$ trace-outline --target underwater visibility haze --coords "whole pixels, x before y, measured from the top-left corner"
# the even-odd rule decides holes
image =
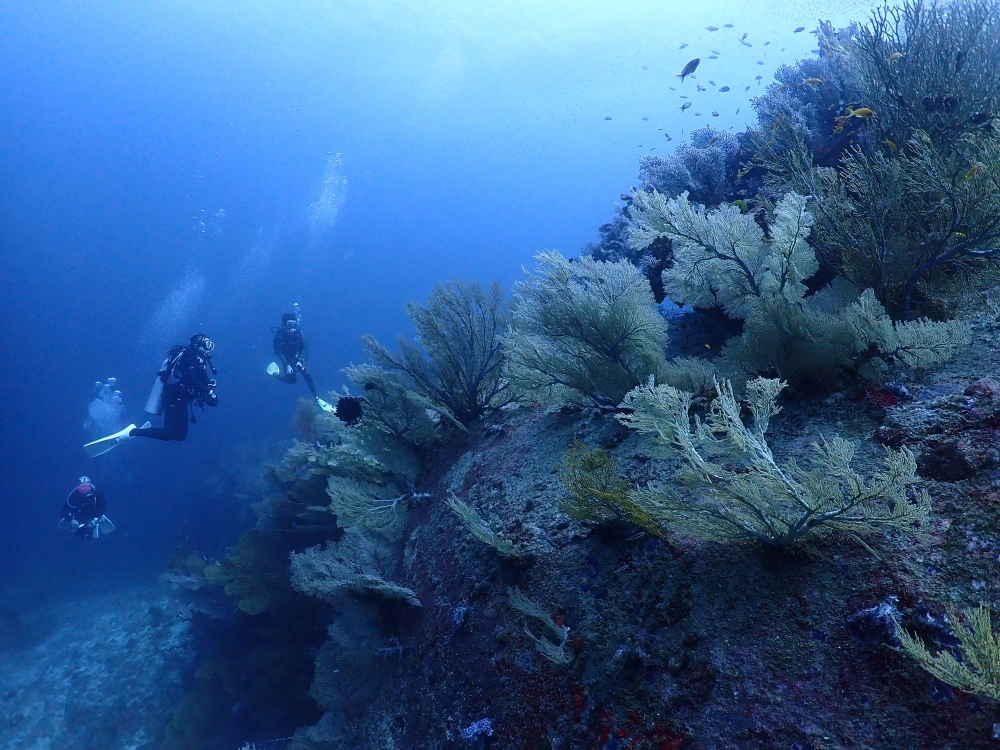
[[[0,5],[0,301],[4,386],[0,609],[0,748],[205,750],[388,748],[988,748],[1000,739],[1000,648],[989,616],[1000,592],[1000,369],[996,348],[1000,236],[1000,5],[994,0],[889,3],[768,0],[760,2],[293,2],[45,1]]]

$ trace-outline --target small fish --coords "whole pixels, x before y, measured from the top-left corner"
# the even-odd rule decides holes
[[[634,197],[630,194],[626,193],[621,193],[620,196],[620,200],[627,202],[631,201]]]
[[[740,108],[738,107],[735,113],[737,115],[739,114],[740,110]]]
[[[688,101],[682,104],[680,108],[682,112],[692,106],[692,102]]]
[[[713,26],[710,26],[706,27],[706,30],[710,32],[713,32],[718,30],[718,27]]]
[[[646,116],[643,116],[641,119],[644,121],[648,121],[650,119]]]
[[[903,57],[903,53],[897,51],[890,54],[887,60],[888,63],[892,63],[898,60]]]
[[[696,87],[698,91],[706,91],[707,89],[699,84],[696,84]]]
[[[702,113],[700,112],[696,112],[695,111],[694,116],[698,117],[702,116]]]
[[[709,50],[713,53],[712,54],[718,55],[721,54],[720,51],[716,50],[712,49],[714,50]]]
[[[787,84],[781,84],[776,90],[776,92],[780,92],[779,93],[784,91],[788,88]]]
[[[708,59],[719,59],[719,55],[710,55]]]
[[[642,68],[644,70],[648,70],[648,66],[647,65],[643,65]]]
[[[745,92],[748,91],[749,91],[750,87],[748,84],[745,88]]]
[[[855,117],[862,119],[869,119],[876,116],[871,108],[863,107],[855,109],[851,107],[847,107],[847,114],[835,118],[835,126],[833,132],[837,134],[841,133],[849,120]]]
[[[719,135],[717,134],[713,135],[709,142],[706,144],[706,148],[711,146],[719,140]]]
[[[718,111],[712,111],[712,113],[711,113],[713,117],[719,117],[720,115]]]
[[[681,79],[682,83],[687,76],[694,73],[700,63],[700,58],[694,58],[687,63],[678,75]]]
[[[753,46],[752,43],[749,42],[742,39],[738,40],[741,44],[749,48]]]
[[[822,79],[815,77],[811,77],[809,78],[804,78],[801,84],[814,86],[819,86],[824,85],[825,81]]]
[[[686,95],[680,95],[680,98],[684,99],[688,99],[689,97]]]
[[[894,155],[897,151],[897,146],[890,138],[885,138],[882,142]]]
[[[799,26],[792,32],[795,33],[799,33],[805,30],[805,27],[803,26]]]
[[[683,49],[689,46],[688,43],[681,42],[680,47],[677,49]]]
[[[604,120],[608,121],[612,120],[612,117],[610,116],[605,116]]]
[[[758,82],[758,86],[763,77],[762,75],[759,75],[755,76],[755,80]]]
[[[727,23],[723,25],[726,28],[733,28],[733,24],[731,23]]]
[[[748,34],[748,32],[744,32],[741,38],[743,40],[745,40],[747,38]]]
[[[666,140],[669,142],[670,141],[672,141],[672,137],[669,134],[665,133]]]
[[[757,61],[757,65],[761,65],[761,66],[765,64],[763,61]]]
[[[716,86],[716,84],[713,80],[709,80],[708,82],[712,87]]]
[[[667,87],[672,91],[676,91],[676,88],[671,86],[672,87]]]
[[[971,178],[977,174],[981,166],[978,162],[973,164],[968,170],[965,175],[965,179],[967,180]]]
[[[769,46],[771,42],[769,41],[765,41],[764,46]]]
[[[722,93],[724,93],[730,91],[730,87],[728,86],[723,86],[718,90]]]

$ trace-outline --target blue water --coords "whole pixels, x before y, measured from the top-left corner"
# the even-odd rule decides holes
[[[271,352],[271,329],[294,302],[300,303],[316,381],[323,391],[341,387],[340,367],[363,359],[358,337],[369,332],[386,341],[410,330],[403,304],[424,298],[435,281],[456,278],[498,279],[507,290],[539,249],[556,248],[574,256],[612,215],[620,193],[636,181],[637,157],[678,144],[697,125],[743,129],[760,73],[767,82],[778,64],[807,56],[815,37],[791,32],[821,16],[841,23],[867,15],[865,4],[673,2],[298,2],[38,0],[0,4],[0,366],[3,377],[0,594],[37,602],[154,579],[182,536],[216,552],[254,520],[236,489],[291,438],[289,416],[305,388],[284,386],[263,374]],[[94,383],[116,376],[129,421],[137,421],[164,350],[200,330],[215,339],[221,406],[201,412],[183,444],[135,440],[105,457],[88,462],[81,450]],[[118,533],[88,545],[55,531],[61,501],[83,473],[104,488]],[[676,73],[697,53],[704,59],[698,77],[733,89],[705,92],[700,119],[679,110]],[[756,44],[751,50],[736,43],[743,31]]]

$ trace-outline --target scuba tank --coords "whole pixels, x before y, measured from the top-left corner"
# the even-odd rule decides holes
[[[154,415],[161,415],[163,407],[163,391],[165,383],[170,377],[185,347],[181,345],[172,348],[163,362],[154,382],[145,406],[144,411]]]
[[[162,413],[163,403],[163,390],[164,384],[159,374],[155,379],[145,406],[144,411],[154,415],[158,415]],[[166,365],[166,361],[164,361],[164,366]]]

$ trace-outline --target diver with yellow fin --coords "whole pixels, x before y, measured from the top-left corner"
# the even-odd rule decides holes
[[[301,374],[314,399],[323,410],[329,412],[333,411],[332,405],[318,397],[315,385],[305,360],[307,349],[307,345],[299,324],[299,316],[297,312],[289,312],[282,315],[281,327],[273,329],[274,333],[273,347],[277,360],[269,364],[266,370],[268,374],[285,383],[292,384],[297,383],[297,374]]]
[[[149,414],[163,414],[163,428],[152,428],[148,421],[139,429],[133,423],[119,432],[85,445],[84,449],[88,456],[94,457],[110,451],[126,440],[135,437],[145,437],[166,441],[183,441],[187,435],[189,422],[196,422],[193,413],[193,405],[216,407],[220,400],[215,392],[216,382],[213,376],[217,373],[211,360],[215,345],[205,334],[197,334],[191,337],[189,346],[177,345],[170,350],[158,373],[145,408]]]

